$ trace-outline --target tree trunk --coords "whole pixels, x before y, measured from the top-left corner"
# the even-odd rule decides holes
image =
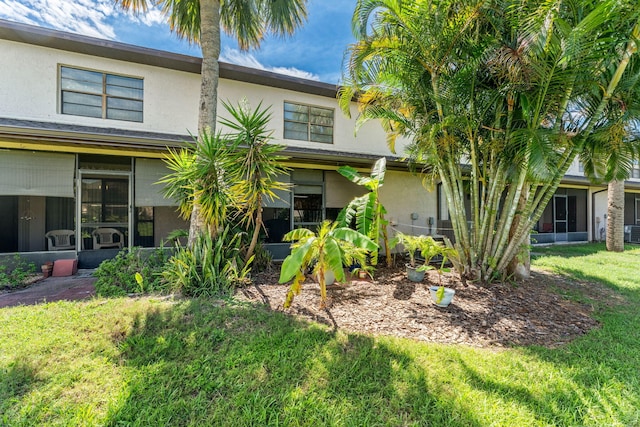
[[[262,212],[261,202],[260,206],[257,210],[254,225],[255,226],[251,241],[245,257],[245,264],[249,260],[254,253],[256,248],[259,236],[260,231],[263,227]]]
[[[529,245],[527,244],[521,247],[517,255],[509,262],[507,269],[507,273],[512,276],[516,280],[524,280],[530,278],[530,252]],[[520,213],[518,213],[515,220],[513,222],[509,234],[509,239],[517,238],[517,230],[519,227],[521,221],[525,220]],[[517,212],[524,212],[527,202],[528,194],[528,190],[523,190],[520,196],[518,203]]]
[[[200,42],[202,53],[201,83],[198,124],[198,135],[199,137],[205,132],[215,134],[217,111],[217,92],[219,76],[220,34],[220,0],[200,0]],[[188,245],[192,246],[198,233],[207,231],[206,225],[200,214],[199,204],[194,203],[190,223]]]
[[[624,180],[616,180],[609,182],[608,187],[607,227],[606,238],[606,247],[608,251],[620,252],[624,251],[624,189],[625,187]]]

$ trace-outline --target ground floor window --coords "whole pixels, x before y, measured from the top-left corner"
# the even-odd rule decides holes
[[[559,188],[556,192],[547,206],[537,224],[536,231],[539,233],[562,233],[583,232],[587,231],[587,189],[577,189]]]
[[[265,243],[282,243],[282,237],[291,229],[303,227],[315,231],[323,220],[336,220],[340,211],[354,198],[362,195],[367,191],[362,187],[354,184],[335,171],[327,171],[307,169],[295,169],[288,175],[279,177],[278,181],[290,183],[290,191],[277,191],[278,200],[267,200],[263,209],[263,219],[266,231],[265,236]]]
[[[175,229],[188,229],[188,223],[180,218],[176,208],[177,202],[163,198],[161,185],[155,184],[169,172],[162,160],[114,156],[78,154],[36,153],[19,150],[12,150],[0,156],[0,170],[4,178],[0,182],[0,253],[49,251],[54,250],[76,250],[85,251],[107,249],[119,249],[130,244],[146,247],[160,246]]]

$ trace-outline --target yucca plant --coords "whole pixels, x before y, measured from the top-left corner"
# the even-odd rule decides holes
[[[327,296],[326,285],[326,275],[328,271],[332,271],[337,281],[342,282],[346,280],[343,265],[350,265],[356,262],[365,267],[367,253],[377,249],[377,245],[365,235],[347,227],[338,227],[337,222],[325,221],[318,227],[317,233],[305,228],[294,229],[282,238],[286,241],[293,241],[291,254],[283,261],[279,282],[285,283],[293,279],[283,307],[288,308],[293,301],[294,297],[300,293],[302,284],[306,277],[305,272],[310,269],[318,279],[321,295],[321,308],[325,308]]]
[[[218,296],[226,294],[235,286],[244,283],[248,276],[252,259],[245,263],[241,254],[241,243],[242,233],[234,233],[228,225],[214,237],[207,233],[201,233],[196,239],[191,247],[178,247],[174,256],[169,260],[163,273],[163,277],[172,287],[174,291],[180,291],[186,295],[193,296]]]
[[[281,145],[271,143],[272,139],[272,132],[267,129],[271,116],[270,107],[262,108],[262,102],[254,109],[249,109],[245,100],[235,107],[229,103],[223,102],[224,107],[231,116],[233,120],[221,119],[221,124],[232,131],[227,137],[234,142],[233,162],[230,171],[232,182],[231,189],[239,209],[241,222],[249,228],[253,225],[253,230],[250,242],[246,251],[245,259],[249,259],[254,254],[260,232],[264,226],[262,218],[262,206],[266,200],[273,200],[277,198],[276,191],[281,190],[288,190],[288,184],[277,181],[277,177],[286,174],[289,169],[282,164],[288,158],[281,154],[285,147]]]

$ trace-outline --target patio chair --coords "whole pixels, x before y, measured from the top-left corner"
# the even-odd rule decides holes
[[[93,240],[93,249],[112,248],[122,248],[124,240],[124,235],[118,230],[114,228],[97,228],[92,232]],[[117,240],[113,238],[117,236]]]
[[[75,232],[72,230],[59,229],[61,230],[52,230],[46,233],[45,236],[48,240],[48,251],[67,250],[75,250],[75,242],[72,242],[72,237],[75,238]]]

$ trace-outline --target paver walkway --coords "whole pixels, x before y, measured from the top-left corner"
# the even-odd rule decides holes
[[[70,301],[87,299],[95,295],[95,291],[94,282],[97,280],[92,275],[93,270],[79,270],[76,275],[67,277],[51,277],[44,279],[25,289],[8,293],[0,294],[0,308],[22,305],[27,305],[64,300],[70,300]]]

